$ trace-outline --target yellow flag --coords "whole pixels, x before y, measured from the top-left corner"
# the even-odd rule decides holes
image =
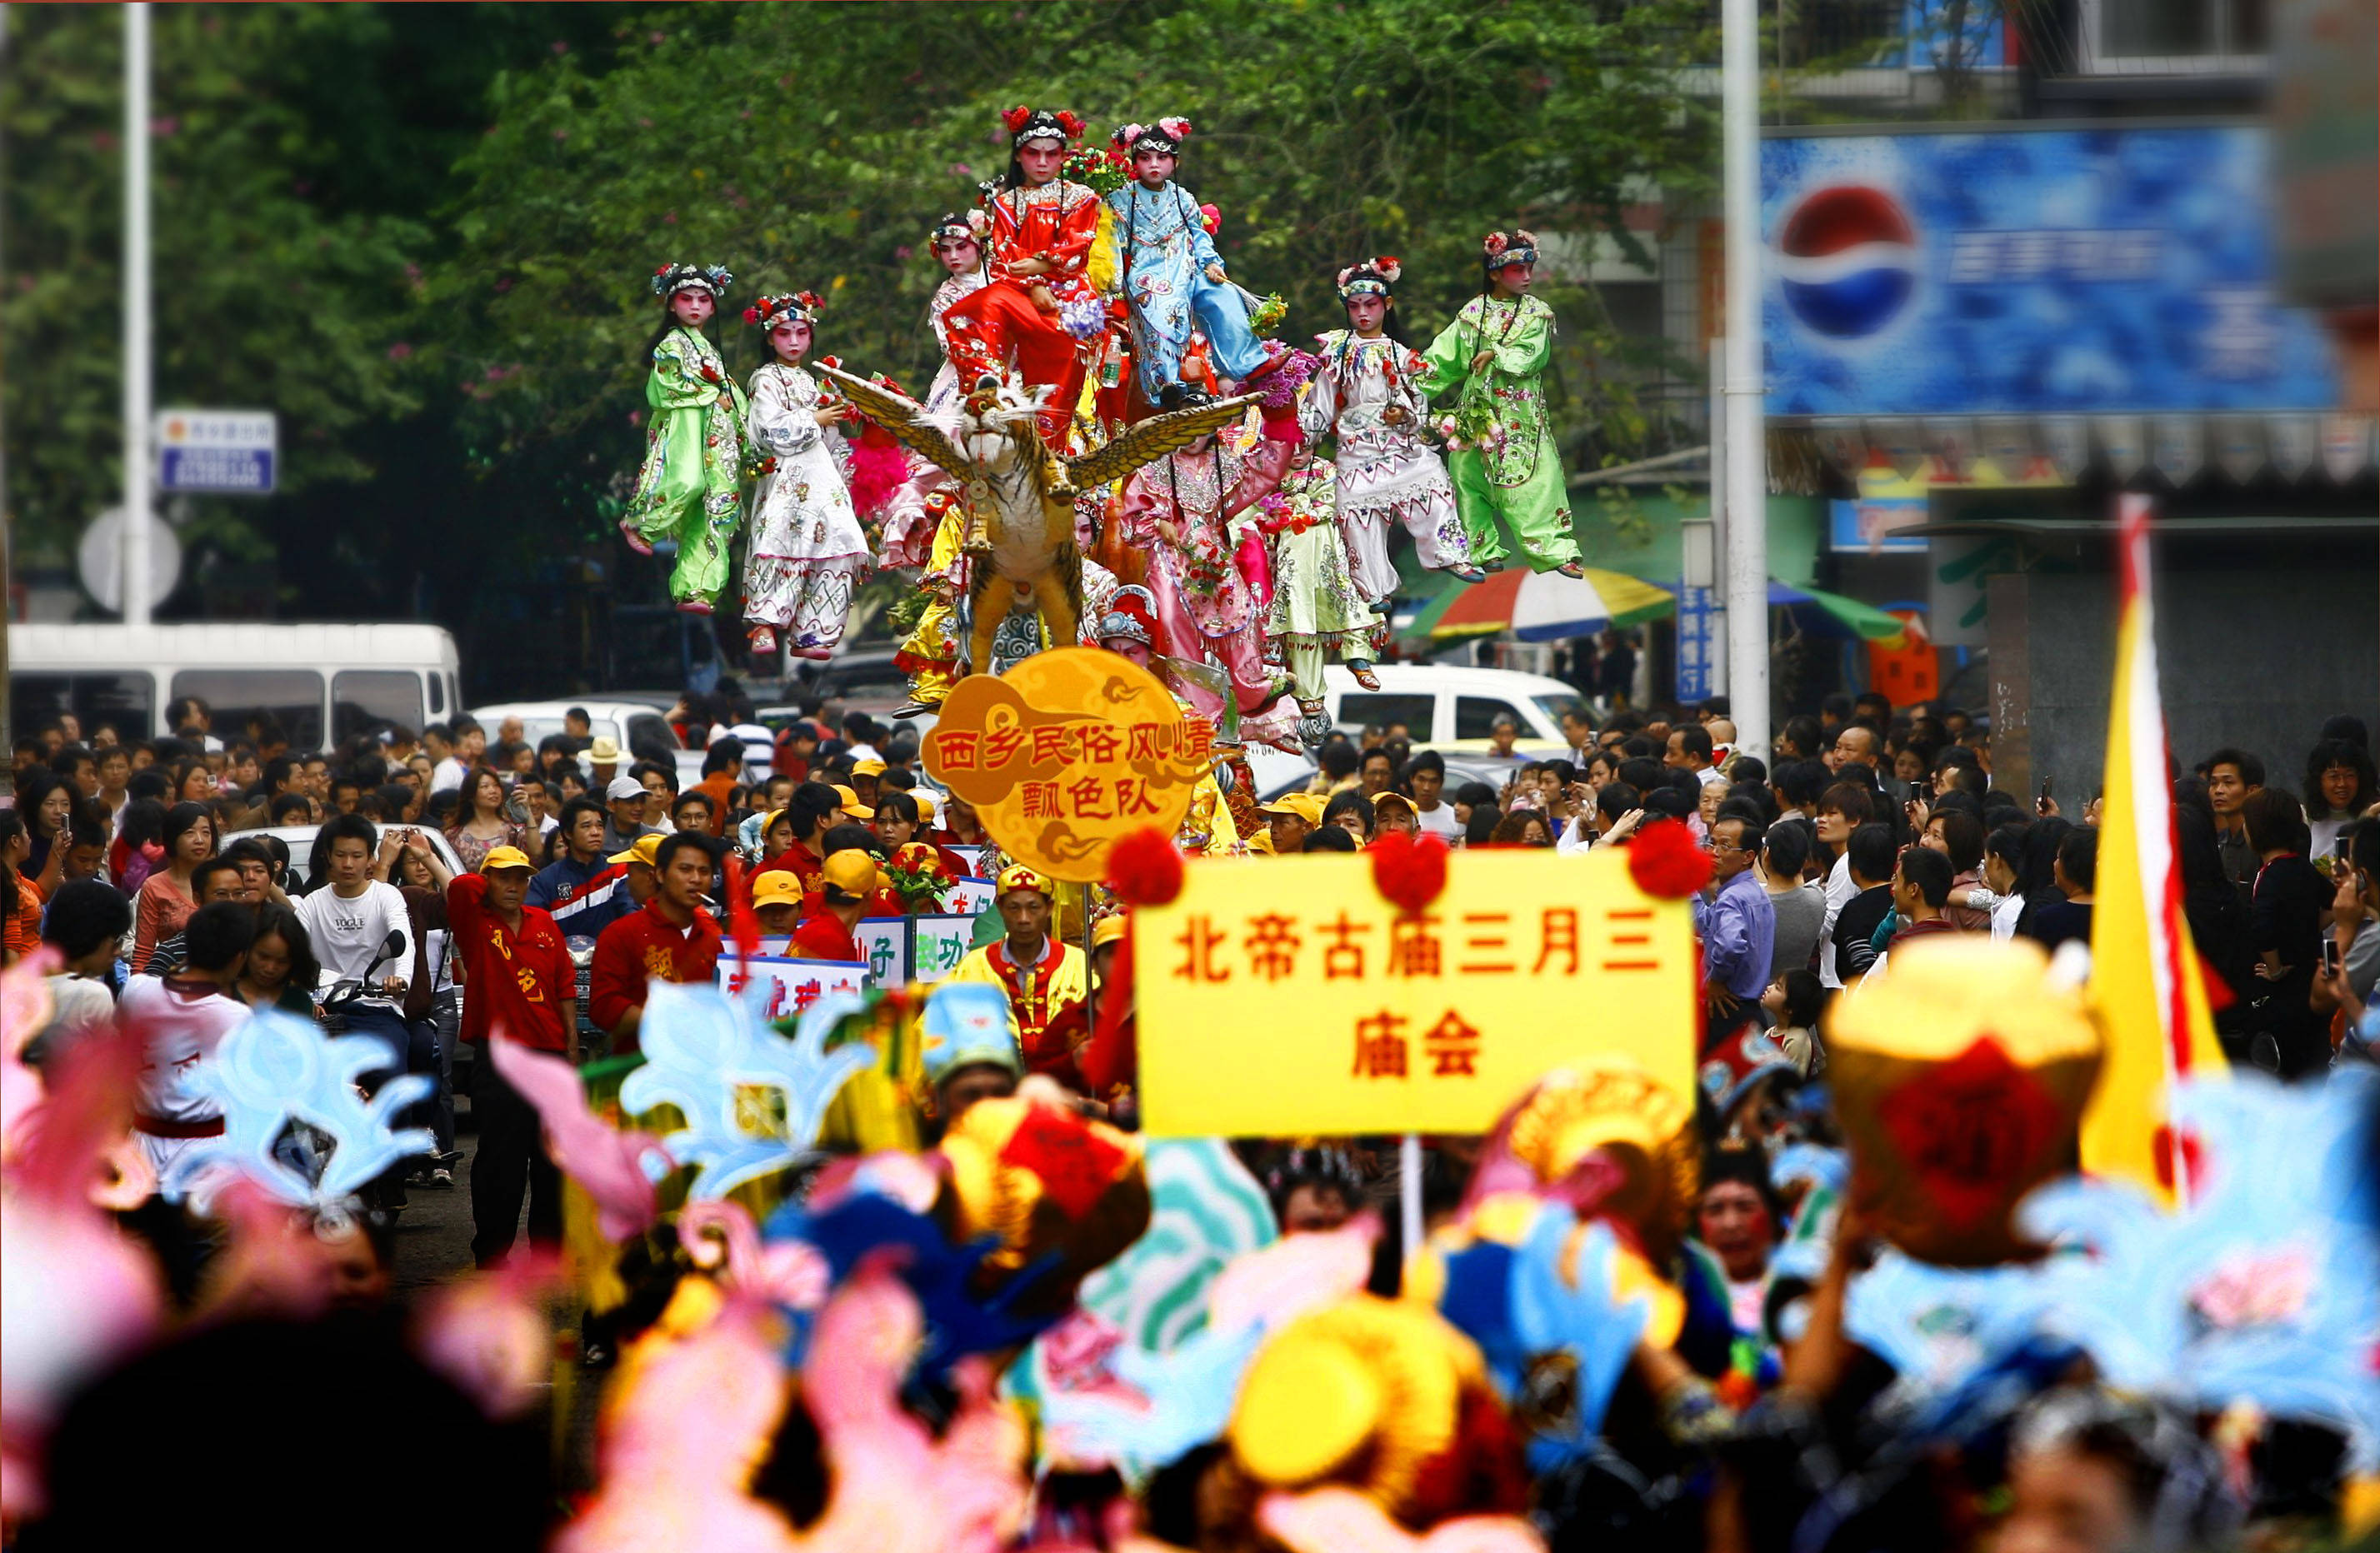
[[[2082,1164],[2090,1172],[2131,1179],[2171,1204],[2177,1183],[2187,1192],[2190,1172],[2182,1144],[2168,1128],[2168,1098],[2175,1079],[2225,1071],[2199,960],[2184,916],[2155,647],[2147,562],[2148,500],[2129,494],[2119,500],[2122,597],[2106,760],[2092,939],[2091,996],[2103,1025],[2107,1048],[2099,1084],[2083,1116],[2080,1138]]]

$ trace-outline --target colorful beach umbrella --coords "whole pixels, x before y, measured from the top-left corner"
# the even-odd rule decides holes
[[[1584,635],[1609,625],[1627,626],[1667,614],[1674,608],[1674,595],[1666,589],[1618,573],[1586,567],[1584,578],[1514,569],[1490,576],[1485,582],[1470,586],[1448,577],[1439,594],[1422,608],[1401,635],[1408,638],[1445,639],[1505,633],[1525,641],[1553,640]]]
[[[1813,606],[1826,616],[1830,625],[1821,625],[1816,635],[1847,635],[1868,641],[1898,646],[1904,637],[1905,625],[1900,618],[1882,610],[1841,595],[1791,585],[1771,578],[1767,601],[1772,607]]]

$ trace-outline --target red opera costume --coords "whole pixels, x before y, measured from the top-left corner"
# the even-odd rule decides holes
[[[1056,178],[1031,188],[1015,181],[987,196],[989,284],[949,307],[941,321],[961,385],[970,387],[986,373],[999,375],[1012,358],[1026,388],[1051,387],[1038,419],[1045,443],[1058,448],[1069,428],[1086,373],[1085,339],[1105,329],[1105,305],[1085,278],[1103,205],[1097,192],[1081,184]],[[1052,139],[1063,143],[1082,131],[1073,115],[1015,110],[1008,115],[1015,144]],[[1050,267],[1040,274],[1018,275],[1015,266],[1038,259]],[[1035,299],[1035,290],[1044,290],[1055,308],[1046,313]]]

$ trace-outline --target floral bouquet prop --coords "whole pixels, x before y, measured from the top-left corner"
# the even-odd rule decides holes
[[[1121,188],[1132,178],[1132,168],[1128,157],[1112,148],[1101,148],[1086,145],[1070,153],[1062,164],[1061,177],[1085,185],[1103,198]]]
[[[912,842],[902,846],[886,864],[883,870],[893,892],[901,897],[905,910],[914,915],[940,909],[948,892],[957,883],[958,878],[943,858],[939,849],[930,843]]]
[[[1258,337],[1275,338],[1288,312],[1287,303],[1280,293],[1273,292],[1259,299],[1250,309],[1248,322],[1251,332]]]
[[[1506,429],[1492,405],[1482,398],[1462,402],[1455,409],[1434,417],[1430,425],[1451,452],[1474,448],[1491,455],[1500,451],[1506,440]]]

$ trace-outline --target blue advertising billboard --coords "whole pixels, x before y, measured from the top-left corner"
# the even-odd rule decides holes
[[[1772,417],[2319,409],[2337,402],[2331,347],[2314,320],[2276,301],[2267,135],[2250,126],[1796,136],[1763,141],[1762,202],[1767,410]]]

